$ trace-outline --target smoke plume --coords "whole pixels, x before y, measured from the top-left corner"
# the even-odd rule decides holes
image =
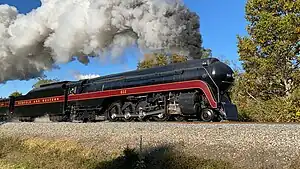
[[[98,57],[102,58],[108,56],[112,59],[118,59],[126,47],[136,46],[142,51],[160,50],[166,52],[182,52],[187,55],[194,56],[200,54],[201,39],[199,31],[199,19],[197,15],[185,7],[183,3],[178,0],[42,0],[42,6],[25,15],[19,14],[16,8],[6,5],[0,5],[0,82],[4,83],[9,80],[25,80],[41,76],[45,70],[50,70],[57,67],[58,64],[67,63],[77,59],[80,63],[89,64],[89,57]]]
[[[96,74],[85,74],[75,73],[74,76],[76,80],[79,80],[88,79],[100,77],[100,75]]]

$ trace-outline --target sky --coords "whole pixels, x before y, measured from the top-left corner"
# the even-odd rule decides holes
[[[247,35],[246,28],[247,23],[244,17],[245,13],[244,12],[246,0],[182,0],[188,8],[198,14],[200,18],[200,32],[202,36],[203,42],[202,46],[206,48],[211,48],[213,56],[238,62],[237,43],[237,35],[243,36]],[[107,75],[136,69],[137,63],[141,56],[139,52],[129,50],[124,54],[126,59],[122,62],[118,63],[103,63],[96,59],[91,59],[91,61],[88,65],[84,65],[76,61],[63,65],[59,65],[60,69],[45,72],[45,74],[48,78],[64,80],[76,80],[75,73],[86,74]],[[28,81],[10,81],[5,84],[0,84],[0,97],[8,97],[12,92],[17,91],[21,92],[25,94],[32,89],[32,85],[38,80],[33,79]],[[33,9],[38,8],[41,4],[39,0],[0,0],[0,4],[7,4],[16,7],[20,13],[26,14]]]

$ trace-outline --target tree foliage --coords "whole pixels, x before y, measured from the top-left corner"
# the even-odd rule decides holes
[[[41,85],[45,84],[54,83],[52,82],[57,82],[60,80],[56,79],[51,79],[39,78],[39,80],[31,87],[35,88],[39,88]]]
[[[249,36],[242,37],[238,36],[238,51],[244,71],[244,73],[238,75],[235,86],[233,89],[234,96],[233,97],[242,112],[252,116],[260,121],[284,121],[295,120],[295,112],[299,111],[300,105],[296,98],[299,97],[300,71],[300,57],[299,53],[300,43],[300,0],[280,0],[276,1],[266,0],[248,0],[246,7],[246,18],[249,23],[247,29]],[[257,116],[262,117],[257,119]],[[272,117],[268,115],[274,115]]]
[[[285,1],[283,0],[274,1],[266,0],[249,0],[246,5],[246,19],[251,23],[246,27],[250,36],[244,37],[238,37],[238,52],[240,56],[240,60],[243,61],[243,67],[245,71],[244,77],[247,81],[248,91],[255,97],[259,97],[267,100],[276,97],[281,97],[290,96],[296,89],[299,85],[300,79],[300,58],[299,54],[300,42],[300,1],[290,0]]]
[[[15,97],[22,96],[22,93],[17,91],[14,92],[9,95]]]
[[[144,56],[144,60],[138,63],[137,69],[142,69],[149,68],[157,66],[161,66],[170,64],[171,63],[176,63],[183,62],[187,61],[187,57],[175,54],[171,55],[171,56],[160,53],[156,53],[152,54],[147,54]]]
[[[208,58],[212,57],[212,53],[211,49],[208,49],[202,48],[202,54],[201,58]]]

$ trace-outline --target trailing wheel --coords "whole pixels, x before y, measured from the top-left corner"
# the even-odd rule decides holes
[[[209,109],[205,108],[207,109],[203,109],[201,112],[200,117],[202,121],[206,122],[210,122],[214,120],[215,116],[215,114],[213,110]]]

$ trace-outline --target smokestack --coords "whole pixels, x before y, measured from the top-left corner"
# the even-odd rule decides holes
[[[25,15],[19,14],[16,8],[6,5],[0,5],[0,82],[4,83],[9,80],[26,80],[41,76],[45,70],[49,70],[57,68],[57,64],[67,63],[75,59],[84,64],[88,64],[90,56],[102,58],[108,54],[112,59],[117,59],[121,56],[124,49],[135,45],[142,51],[161,50],[167,52],[180,52],[192,56],[200,54],[201,43],[201,39],[199,31],[199,19],[197,15],[185,7],[183,3],[178,0],[62,0],[42,0],[42,6]]]

